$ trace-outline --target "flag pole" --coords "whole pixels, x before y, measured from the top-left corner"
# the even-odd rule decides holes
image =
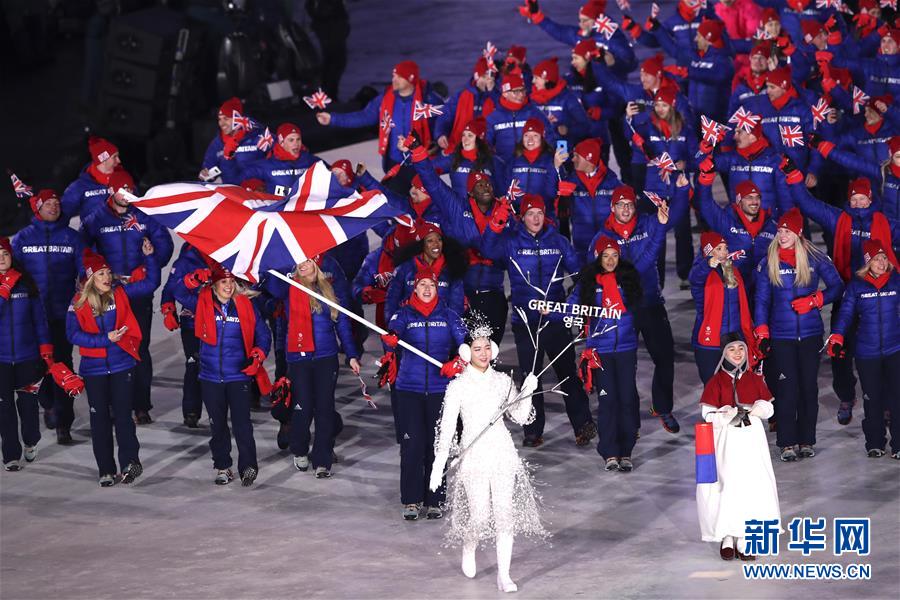
[[[360,316],[352,312],[293,279],[271,269],[267,272],[273,275],[335,309],[352,319],[380,334],[386,334],[388,332]],[[398,345],[406,349],[439,368],[443,367],[443,364],[426,353],[402,340],[398,340]]]

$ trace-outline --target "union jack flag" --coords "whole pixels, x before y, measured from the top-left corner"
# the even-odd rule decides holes
[[[377,224],[400,214],[398,210],[388,206],[386,197],[377,190],[359,192],[340,186],[322,161],[313,164],[296,183],[293,194],[287,199],[272,195],[245,190],[239,186],[190,183],[177,183],[154,186],[142,197],[131,201],[134,206],[172,230],[203,253],[220,263],[236,275],[251,282],[257,282],[261,272],[270,269],[285,269],[336,246]]]
[[[388,111],[384,111],[382,117],[378,128],[388,134],[395,124],[392,119],[391,115]]]
[[[854,85],[853,90],[852,98],[853,106],[853,113],[857,115],[869,100],[871,98],[862,90]]]
[[[821,96],[815,105],[811,106],[811,110],[813,118],[813,127],[816,128],[819,123],[824,122],[832,111],[827,100]]]
[[[763,27],[758,27],[755,34],[754,39],[759,40],[770,40],[774,37]]]
[[[136,214],[129,211],[124,218],[121,226],[123,231],[127,231],[131,230],[140,232],[142,229],[141,225],[138,220]]]
[[[647,198],[656,206],[658,207],[664,202],[663,198],[654,192],[645,190],[644,193]]]
[[[266,127],[265,131],[259,138],[257,142],[257,149],[263,152],[267,152],[274,145],[274,140],[272,135],[268,127]]]
[[[839,9],[841,5],[841,0],[816,0],[816,8],[822,9],[826,8],[830,8]]]
[[[494,57],[498,50],[496,46],[490,41],[487,41],[485,47],[482,52],[482,54],[492,71],[497,69],[494,63]]]
[[[27,185],[12,172],[10,171],[9,173],[14,191],[17,197],[21,199],[30,198],[33,194],[32,187]]]
[[[670,175],[676,171],[676,167],[671,157],[667,152],[663,152],[661,156],[655,158],[648,163],[648,165],[657,167],[659,171],[659,175],[663,182],[668,185],[670,182]]]
[[[800,125],[790,126],[779,125],[779,129],[782,142],[785,147],[790,148],[805,145],[803,137],[803,133]]]
[[[600,14],[595,21],[593,27],[597,32],[603,35],[608,41],[618,28],[618,24],[604,14]]]
[[[728,259],[734,262],[735,261],[742,259],[746,257],[746,251],[743,249],[729,253],[727,256]]]
[[[513,178],[510,183],[507,193],[507,198],[514,201],[515,199],[524,195],[524,191],[519,187],[519,181],[517,178]]]
[[[244,116],[239,112],[237,110],[233,110],[232,117],[232,130],[242,129],[249,132],[252,128],[252,123],[249,117]]]
[[[416,101],[415,103],[413,119],[415,121],[431,118],[437,115],[441,115],[444,113],[441,109],[444,105],[433,105]]]
[[[658,17],[660,10],[659,4],[653,3],[651,5],[650,18],[654,19]]]
[[[761,116],[753,114],[746,110],[741,105],[737,110],[729,119],[729,123],[735,123],[738,128],[750,133],[757,124],[761,122]]]
[[[730,129],[730,128],[709,118],[705,115],[701,115],[702,139],[713,146],[716,146],[720,138],[725,131]]]
[[[332,99],[320,88],[310,96],[304,96],[303,99],[310,109],[317,109],[324,110],[328,104],[332,103]]]
[[[880,0],[879,4],[881,8],[890,8],[896,11],[897,9],[897,0]]]
[[[616,3],[619,9],[624,12],[627,11],[631,10],[631,6],[629,0],[616,0]]]

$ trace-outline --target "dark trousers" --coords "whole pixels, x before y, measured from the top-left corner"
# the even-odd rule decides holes
[[[119,467],[123,470],[132,462],[139,463],[139,446],[134,422],[132,418],[132,400],[135,390],[135,374],[133,369],[107,375],[85,376],[84,380],[90,411],[91,436],[94,455],[97,463],[99,475],[115,474],[117,470],[113,454],[114,446],[113,429],[115,429],[115,441],[118,446]]]
[[[705,385],[714,375],[719,362],[722,356],[722,352],[718,349],[706,348],[699,348],[695,346],[694,351],[695,362],[697,366],[698,373],[702,383]]]
[[[41,376],[42,369],[40,359],[16,363],[0,363],[0,439],[2,439],[2,459],[4,463],[20,459],[22,455],[22,447],[19,436],[19,423],[21,419],[21,438],[25,446],[34,446],[41,440],[38,399],[36,394],[21,392],[16,393],[17,389],[36,382]]]
[[[44,409],[52,408],[55,416],[58,429],[69,430],[74,420],[74,399],[55,383],[52,377],[48,375],[44,379],[38,393],[39,402]],[[62,363],[73,370],[72,353],[73,347],[69,342],[66,335],[64,319],[50,320],[48,324],[51,341],[54,347],[54,361]]]
[[[183,416],[194,415],[199,418],[202,413],[202,407],[201,388],[199,378],[199,341],[194,334],[194,321],[182,320],[180,332],[185,362],[185,370],[183,380],[183,388],[182,406]]]
[[[597,452],[606,459],[612,457],[630,457],[637,439],[637,435],[640,424],[639,407],[635,383],[637,359],[635,350],[623,352],[600,354],[602,369],[594,370],[593,375],[598,397],[598,410],[597,414],[598,436]]]
[[[466,295],[469,303],[469,312],[479,312],[489,321],[492,331],[491,339],[499,346],[505,334],[505,329],[509,308],[509,303],[502,290],[479,291],[466,291]]]
[[[201,395],[209,417],[211,430],[210,448],[215,469],[227,469],[232,466],[231,449],[231,432],[228,425],[229,412],[236,445],[238,449],[238,470],[241,475],[249,467],[258,468],[256,449],[250,413],[251,392],[249,379],[242,381],[220,383],[201,380]]]
[[[811,336],[798,340],[771,340],[772,349],[773,377],[775,381],[775,415],[777,422],[777,446],[782,448],[799,444],[804,445],[814,445],[816,441],[816,427],[818,411],[818,391],[817,376],[819,365],[819,351],[822,345],[822,336]]]
[[[142,334],[142,338],[139,348],[139,355],[140,359],[134,369],[134,390],[133,411],[138,412],[148,412],[152,409],[151,394],[151,389],[153,373],[153,367],[152,358],[149,352],[150,338],[153,310],[152,297],[140,298],[131,300],[131,307],[139,325]]]
[[[694,257],[693,239],[691,229],[690,213],[674,227],[676,256],[676,273],[680,280],[687,280],[693,263]],[[659,275],[660,287],[665,288],[666,274],[667,244],[662,245],[657,263],[657,267]]]
[[[291,418],[290,449],[294,456],[309,456],[312,466],[331,468],[335,433],[335,391],[339,366],[337,355],[328,357],[288,363],[288,376],[291,382],[292,400],[293,409]],[[310,454],[310,426],[314,421],[316,433]]]
[[[568,378],[560,388],[568,395],[564,397],[566,413],[576,435],[591,419],[589,402],[576,372],[574,347],[569,347],[552,366],[558,381]],[[535,364],[535,375],[542,370],[544,353],[550,361],[559,354],[572,340],[571,332],[561,321],[544,321],[547,327],[540,334],[537,360]],[[516,321],[512,326],[520,370],[525,377],[530,371],[535,353],[533,344],[530,337],[528,325]],[[536,415],[533,423],[524,426],[525,437],[536,438],[543,435],[545,425],[544,394],[533,396],[532,401]],[[543,388],[539,383],[538,390]],[[532,329],[537,329],[534,323]]]
[[[846,329],[844,336],[846,353],[845,357],[834,357],[830,359],[832,375],[832,387],[840,402],[852,404],[855,400],[855,392],[857,380],[853,372],[853,355],[856,344],[856,324],[852,323]],[[832,304],[831,327],[833,331],[836,318],[840,310],[841,300],[839,299]]]
[[[610,119],[609,124],[610,137],[615,157],[620,168],[620,179],[624,182],[635,187],[631,161],[632,150],[628,138],[623,131],[624,117]]]
[[[873,359],[855,359],[856,365],[864,395],[864,416],[862,427],[866,440],[866,450],[885,448],[886,440],[884,412],[889,409],[891,415],[890,422],[891,452],[900,451],[900,351],[891,355]]]
[[[444,393],[425,393],[397,390],[396,394],[399,402],[399,412],[401,423],[401,503],[406,504],[425,503],[426,506],[437,506],[445,500],[445,487],[443,483],[436,492],[430,492],[428,485],[434,460],[434,433],[439,420]]]
[[[639,332],[654,364],[654,371],[652,379],[652,392],[651,409],[658,414],[667,414],[672,412],[674,404],[674,341],[671,327],[665,305],[660,304],[641,308],[635,313],[635,325]]]

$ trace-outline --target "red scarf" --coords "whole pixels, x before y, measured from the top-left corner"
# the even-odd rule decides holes
[[[274,157],[279,160],[284,161],[293,161],[298,159],[302,150],[301,149],[296,156],[292,154],[282,147],[281,143],[276,143],[273,148]]]
[[[864,281],[874,286],[877,290],[881,290],[888,282],[890,278],[890,272],[888,271],[883,274],[877,278],[873,277],[871,272],[868,272],[864,278]]]
[[[486,228],[490,220],[489,216],[483,213],[473,198],[469,197],[469,204],[478,232],[483,235]],[[467,249],[468,265],[476,265],[480,264],[489,266],[493,264],[491,260],[483,257],[477,249],[471,247]]]
[[[533,88],[530,98],[537,104],[546,104],[561,93],[567,84],[564,79],[561,78],[551,89],[541,89]]]
[[[770,145],[765,137],[759,137],[755,142],[743,148],[736,148],[738,154],[742,156],[745,160],[749,160]]]
[[[627,240],[634,231],[634,227],[637,221],[636,217],[633,217],[628,223],[624,224],[620,223],[615,219],[615,215],[611,213],[604,224],[607,229],[614,232],[622,239]]]
[[[217,345],[217,330],[215,322],[215,315],[216,311],[222,312],[221,306],[213,298],[211,287],[206,287],[200,291],[195,312],[195,335],[201,341],[212,346]],[[248,358],[254,346],[256,319],[252,303],[245,295],[236,294],[231,298],[235,306],[240,326],[245,354]],[[261,395],[267,395],[271,390],[271,383],[265,369],[261,365],[255,376]]]
[[[423,301],[413,292],[410,297],[409,304],[414,309],[427,318],[431,314],[436,307],[438,298],[436,293],[432,298],[431,301],[427,303]]]
[[[309,295],[305,292],[291,285],[289,291],[289,314],[287,348],[288,352],[314,352],[315,344]]]
[[[591,177],[581,171],[576,171],[577,176],[592,197],[595,195],[596,191],[602,182],[606,174],[606,167],[601,163]]]
[[[670,124],[665,120],[658,117],[654,111],[651,115],[651,120],[653,124],[663,135],[667,140],[671,139],[672,135],[671,128]]]
[[[383,116],[387,113],[392,119],[395,99],[395,91],[390,87],[388,87],[383,97],[379,111],[379,129],[378,133],[379,145],[379,155],[386,155],[390,142],[389,138],[390,130],[382,126]],[[430,144],[431,140],[431,134],[427,119],[413,120],[415,104],[417,101],[422,103],[424,82],[420,82],[414,86],[413,98],[410,104],[410,121],[412,130],[417,132],[423,146],[427,148]]]
[[[761,376],[751,369],[744,371],[740,377],[734,380],[728,372],[719,369],[706,384],[700,399],[700,403],[719,408],[727,406],[736,406],[736,402],[746,405],[751,405],[758,400],[770,400],[772,395]]]
[[[704,288],[704,298],[703,319],[700,325],[697,342],[702,346],[720,348],[721,327],[725,298],[725,286],[723,277],[714,269],[707,277]],[[744,283],[739,270],[735,268],[733,272],[736,280],[739,299],[740,324],[743,335],[750,351],[750,356],[754,355],[754,348],[750,345],[754,343],[752,321]]]
[[[900,165],[896,165],[892,163],[890,166],[890,169],[892,173],[895,177],[900,178]]]
[[[738,216],[747,232],[755,239],[765,224],[766,220],[766,211],[761,208],[755,221],[751,221],[740,207],[736,203],[731,206]]]
[[[533,164],[540,156],[542,152],[542,148],[538,146],[538,148],[530,150],[526,149],[523,150],[523,155],[530,164]]]
[[[779,248],[778,251],[779,261],[786,263],[792,267],[792,268],[796,268],[796,256],[794,248]]]
[[[96,182],[103,185],[108,185],[112,174],[106,174],[101,172],[96,165],[92,163],[88,168],[88,172],[95,181]]]
[[[240,142],[245,136],[247,132],[244,128],[238,128],[227,134],[223,133],[220,129],[219,135],[224,144],[227,138],[231,138],[238,142]]]
[[[430,195],[426,199],[418,203],[410,202],[411,207],[416,215],[416,221],[422,221],[424,212],[428,209],[432,201]],[[415,222],[414,227],[415,229]]]
[[[474,148],[467,150],[463,148],[460,148],[460,153],[461,157],[467,160],[474,162],[477,160],[478,156],[477,148]]]
[[[869,123],[864,123],[864,127],[867,132],[872,136],[876,135],[879,130],[884,122],[883,118],[879,120],[879,121],[872,125],[867,124]]]
[[[765,86],[767,79],[764,74],[758,75],[751,72],[745,79],[745,81],[752,91],[759,93]]]
[[[423,269],[429,269],[434,274],[436,284],[445,264],[445,258],[442,254],[429,265],[425,260],[419,257],[415,257],[415,262],[416,270]]]
[[[138,323],[131,309],[129,300],[124,288],[118,286],[114,288],[113,296],[115,304],[116,315],[115,328],[120,330],[124,325],[128,327],[126,334],[116,343],[121,349],[140,362],[139,347],[142,337],[142,333]],[[101,333],[89,302],[85,302],[75,312],[81,329],[87,333],[94,334]],[[79,347],[80,355],[84,357],[99,358],[108,357],[106,348]],[[77,299],[80,294],[76,294]]]
[[[475,95],[470,89],[464,89],[460,94],[458,98],[455,116],[448,140],[448,149],[456,148],[460,141],[462,133],[466,126],[475,116],[474,112]],[[494,104],[492,98],[487,98],[484,102],[482,106],[481,116],[485,118],[494,110]]]
[[[521,102],[513,102],[502,96],[501,96],[499,101],[501,106],[511,111],[516,112],[522,109],[528,102],[527,98]]]
[[[595,278],[596,283],[602,286],[602,308],[608,308],[622,311],[622,313],[628,312],[620,293],[616,277],[614,272],[598,274]]]
[[[851,231],[852,217],[846,212],[842,212],[837,221],[834,234],[833,251],[833,262],[844,282],[848,282],[851,277]],[[882,212],[873,212],[872,217],[872,222],[870,230],[870,238],[878,240],[882,243],[889,261],[896,267],[898,266],[897,259],[892,249],[891,229],[887,219]]]
[[[791,99],[797,97],[797,93],[793,86],[791,86],[786,90],[784,94],[775,100],[770,102],[775,109],[780,111]]]

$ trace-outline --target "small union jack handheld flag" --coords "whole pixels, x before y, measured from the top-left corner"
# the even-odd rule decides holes
[[[444,105],[433,105],[416,101],[414,109],[414,114],[413,119],[415,122],[424,118],[427,119],[438,115],[442,115],[443,113],[442,109]]]
[[[332,100],[320,87],[316,92],[309,96],[304,96],[303,99],[310,109],[316,110],[314,109],[324,110],[328,104],[332,103]]]

